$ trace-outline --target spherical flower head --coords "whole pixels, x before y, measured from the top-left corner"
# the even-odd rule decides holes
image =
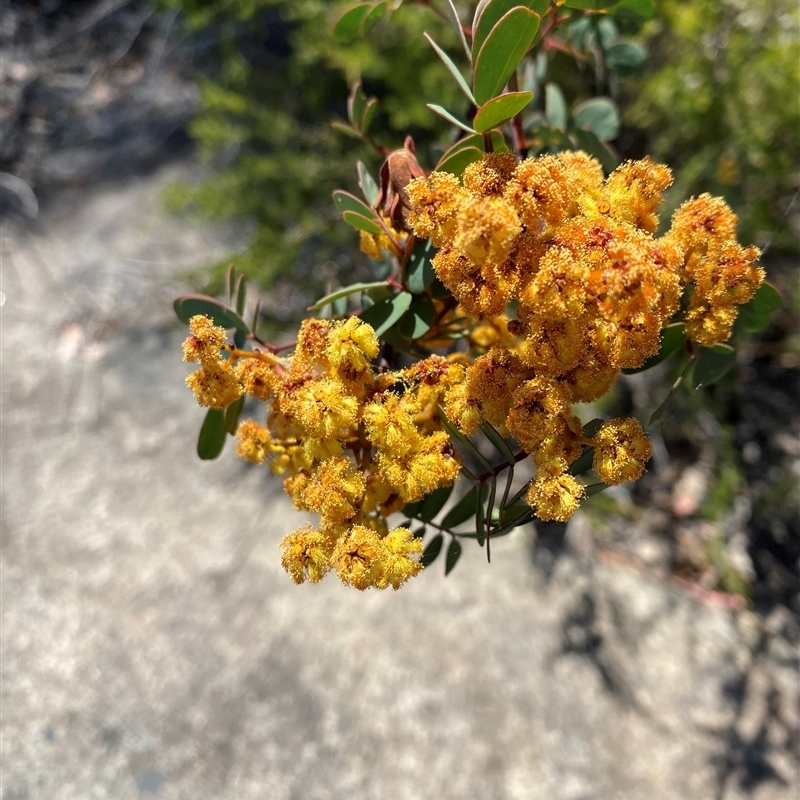
[[[517,440],[526,452],[533,453],[545,438],[561,433],[567,420],[571,415],[568,399],[559,383],[549,378],[540,377],[525,382],[513,393],[512,404],[506,422],[509,431]]]
[[[406,187],[409,204],[412,210],[408,217],[408,225],[416,237],[423,239],[431,238],[436,247],[448,246],[454,230],[449,223],[453,220],[463,202],[468,198],[468,194],[455,175],[444,172],[434,172],[426,178],[418,178],[411,181]]]
[[[587,271],[582,251],[563,246],[551,246],[539,263],[539,269],[521,293],[519,299],[520,305],[519,318],[527,320],[529,316],[534,315],[551,320],[575,319],[584,313],[588,303],[587,288]]]
[[[331,556],[331,563],[342,582],[362,591],[377,585],[384,579],[387,550],[381,538],[372,530],[362,525],[355,524],[337,542]]]
[[[698,295],[693,295],[689,308],[685,316],[686,324],[685,331],[687,337],[705,347],[709,347],[725,342],[730,338],[737,315],[737,308],[733,305],[712,306],[702,301]]]
[[[638,421],[632,418],[625,419],[615,418],[604,423],[592,440],[595,450],[593,468],[600,478],[608,485],[616,485],[624,482],[637,480],[644,473],[646,463],[652,455],[652,446]]]
[[[470,436],[474,434],[482,421],[482,414],[478,399],[469,397],[467,385],[463,383],[451,388],[446,395],[444,406],[447,416],[458,428],[465,435]]]
[[[672,183],[672,174],[667,166],[654,162],[647,157],[641,160],[625,162],[615,169],[606,181],[610,207],[609,213],[612,218],[631,224],[648,233],[653,233],[658,227],[657,207],[663,202],[663,193]]]
[[[668,236],[675,242],[683,253],[687,271],[690,276],[693,272],[692,260],[705,254],[713,244],[735,239],[738,219],[724,199],[712,196],[706,193],[685,202],[675,211]]]
[[[559,319],[552,319],[545,315],[538,314],[530,318],[527,335],[516,350],[525,364],[535,369],[539,374],[554,377],[564,374],[578,365],[584,353],[587,322],[581,315]]]
[[[215,325],[209,317],[201,315],[195,315],[190,319],[189,326],[191,336],[185,340],[183,347],[184,361],[200,363],[204,366],[214,367],[221,357],[221,348],[226,342],[226,334],[223,328]]]
[[[357,399],[347,392],[342,382],[334,378],[323,377],[319,379],[306,381],[292,388],[283,400],[287,412],[293,416],[306,437],[319,440],[334,439],[341,435],[347,435],[356,423],[360,404]]]
[[[306,580],[316,583],[320,581],[330,569],[330,561],[334,550],[335,538],[329,533],[325,533],[312,529],[311,525],[307,524],[301,528],[287,535],[280,544],[283,553],[281,560],[282,565],[296,584],[301,584]]]
[[[585,488],[571,475],[564,473],[559,475],[549,475],[537,476],[531,484],[525,498],[539,519],[547,521],[567,522],[578,509],[580,501],[585,494]]]
[[[743,247],[733,240],[710,246],[706,256],[697,262],[695,268],[695,290],[697,295],[712,306],[721,306],[746,303],[751,299],[765,278],[764,270],[755,264],[761,254],[757,247]]]
[[[512,176],[518,164],[515,154],[511,152],[486,154],[479,160],[470,164],[465,168],[462,178],[465,189],[475,196],[482,197],[501,194],[509,180]]]
[[[509,203],[498,197],[485,197],[472,200],[464,203],[459,211],[457,232],[454,242],[455,249],[476,264],[500,264],[507,259],[522,228],[516,213]]]
[[[346,320],[333,323],[328,336],[328,345],[326,351],[326,355],[330,363],[337,369],[349,376],[357,375],[369,369],[371,360],[378,356],[379,342],[372,327],[357,317],[351,317]]]
[[[194,394],[199,405],[206,407],[223,410],[242,396],[242,389],[231,365],[227,362],[218,361],[213,368],[204,367],[196,371],[186,378],[186,383]]]
[[[327,367],[326,354],[331,323],[326,320],[315,318],[305,318],[301,324],[297,338],[297,342],[292,361],[292,369],[296,372],[303,371],[314,366]]]
[[[524,365],[519,356],[502,347],[493,347],[488,353],[476,359],[467,371],[466,382],[467,401],[476,401],[481,411],[482,417],[496,427],[504,425],[511,405],[513,392],[526,380],[532,376],[532,371]]]
[[[405,408],[401,398],[390,391],[364,406],[362,416],[369,441],[384,452],[394,457],[401,457],[419,445],[420,434],[411,415]]]
[[[236,432],[237,438],[237,453],[241,458],[255,464],[262,464],[271,454],[272,441],[269,431],[254,420],[246,420],[239,424]]]
[[[394,590],[399,589],[409,578],[414,577],[422,571],[423,566],[417,559],[421,555],[423,548],[422,540],[413,536],[410,530],[403,528],[397,528],[388,534],[383,541],[387,554],[382,578],[379,582],[379,589],[391,585]]]
[[[266,362],[253,358],[242,358],[236,363],[234,370],[245,394],[252,396],[261,401],[267,401],[271,399],[275,392],[279,382],[278,378],[272,366]]]
[[[292,501],[294,508],[299,511],[309,510],[305,503],[304,498],[305,492],[309,482],[308,472],[302,471],[286,478],[283,483],[285,493]]]
[[[303,502],[307,508],[322,515],[324,525],[342,523],[352,518],[360,511],[366,488],[366,478],[346,455],[325,460],[312,475],[303,494]]]

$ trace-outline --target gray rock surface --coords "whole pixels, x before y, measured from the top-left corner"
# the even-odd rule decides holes
[[[4,227],[2,245],[2,435],[2,800],[250,798],[498,798],[698,800],[787,800],[798,796],[798,654],[782,634],[780,614],[765,620],[692,595],[629,567],[598,558],[580,521],[568,533],[575,548],[543,569],[542,551],[524,534],[494,544],[492,565],[472,546],[447,580],[438,564],[399,592],[353,592],[330,578],[318,586],[295,587],[279,567],[278,539],[301,522],[268,474],[238,462],[229,448],[218,463],[199,462],[193,444],[202,415],[183,384],[180,329],[169,310],[182,270],[220,256],[236,244],[236,231],[201,228],[160,213],[157,192],[186,166],[113,188],[61,195],[41,217],[38,233]]]

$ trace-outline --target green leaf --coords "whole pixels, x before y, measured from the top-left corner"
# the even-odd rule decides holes
[[[600,162],[605,172],[608,173],[612,172],[618,165],[618,159],[610,149],[602,142],[592,132],[580,129],[576,129],[573,133],[574,138],[581,149],[593,156]]]
[[[420,539],[424,538],[427,528],[423,525],[412,532],[413,537]],[[406,527],[410,528],[411,526],[410,520]]]
[[[513,8],[520,7],[526,8],[537,13],[541,18],[549,7],[549,0],[487,0],[478,4],[476,11],[472,29],[473,35],[472,60],[476,60],[479,52],[489,34],[500,19]]]
[[[548,83],[545,87],[545,110],[547,122],[553,128],[561,130],[566,130],[567,124],[567,108],[564,96],[560,88],[555,83]]]
[[[459,442],[466,449],[483,465],[486,470],[491,471],[493,467],[477,448],[447,417],[443,409],[438,406],[438,412],[441,422],[452,438]]]
[[[440,533],[435,536],[428,544],[422,554],[421,561],[423,567],[427,567],[434,562],[440,553],[443,545],[443,535]]]
[[[578,128],[590,131],[601,141],[611,141],[617,137],[620,127],[620,120],[617,105],[608,97],[596,97],[579,104],[573,111],[573,123]]]
[[[452,124],[471,134],[476,133],[470,125],[463,117],[436,104],[427,104],[427,107],[450,122]]]
[[[475,515],[475,531],[476,537],[480,546],[483,547],[485,542],[486,537],[485,514],[483,493],[479,502],[476,504]],[[487,495],[489,491],[489,487],[486,485]]]
[[[601,418],[594,418],[582,426],[582,435],[586,438],[591,438],[595,436],[605,422],[605,420]]]
[[[621,75],[626,76],[632,75],[638,73],[642,68],[647,59],[647,52],[640,46],[631,42],[623,42],[613,46],[606,51],[606,64],[609,69]]]
[[[737,329],[747,333],[757,333],[768,327],[773,312],[782,306],[782,297],[776,288],[768,283],[763,283],[758,289],[750,301],[740,307],[737,322]]]
[[[354,195],[343,190],[337,190],[332,193],[334,203],[341,212],[351,211],[367,218],[375,218],[375,211]]]
[[[457,10],[454,4],[453,0],[447,0],[448,6],[448,12],[452,22],[459,36],[463,48],[470,63],[472,62],[472,54],[465,35],[463,27],[459,18]]]
[[[363,311],[360,318],[372,326],[376,335],[380,336],[391,328],[403,316],[410,306],[414,296],[407,292],[400,293],[380,302]]]
[[[341,132],[354,139],[363,140],[363,136],[362,133],[351,126],[339,121],[334,121],[330,123],[332,128]]]
[[[412,340],[418,340],[428,332],[435,321],[437,316],[437,311],[430,298],[422,297],[415,300],[398,325],[398,329],[401,335]]]
[[[516,463],[516,459],[513,453],[503,438],[493,426],[487,422],[481,424],[480,428],[483,433],[489,440],[502,457],[504,458],[507,464],[512,465]]]
[[[608,484],[602,483],[596,483],[585,486],[585,496],[590,497],[596,495],[609,488]]]
[[[443,528],[450,530],[465,522],[470,519],[475,515],[477,506],[479,502],[484,502],[488,493],[488,486],[485,484],[477,484],[472,488],[448,511],[441,523]]]
[[[334,28],[333,35],[335,40],[342,43],[346,43],[352,41],[358,34],[362,24],[373,8],[373,3],[362,3],[351,8],[342,15],[337,22]]]
[[[655,9],[654,0],[621,0],[612,8],[611,13],[614,17],[621,18],[636,17],[641,18],[637,21],[645,21],[653,19],[655,15]]]
[[[449,575],[449,574],[455,566],[462,554],[462,546],[455,537],[450,543],[446,552],[445,567],[445,576]]]
[[[565,0],[564,7],[583,10],[602,10],[616,5],[621,0]]]
[[[381,2],[377,3],[365,18],[362,24],[361,31],[362,35],[367,35],[376,22],[384,16],[387,9],[387,2],[384,0]]]
[[[307,308],[308,311],[313,311],[318,309],[337,300],[359,292],[365,292],[374,289],[383,288],[387,285],[385,281],[380,282],[364,283],[356,283],[336,290],[325,296]]]
[[[467,83],[459,69],[450,58],[435,42],[427,33],[424,33],[425,38],[427,39],[439,57],[453,76],[461,89],[473,105],[477,105],[476,101]]]
[[[236,293],[235,291],[236,300],[235,304],[236,312],[241,316],[244,312],[246,296],[246,281],[244,275],[240,275],[237,280],[236,285]]]
[[[594,455],[594,448],[589,448],[578,457],[569,467],[569,474],[573,475],[578,475],[587,471],[592,467]]]
[[[249,328],[240,315],[214,298],[199,294],[188,294],[178,297],[172,304],[178,319],[188,325],[191,318],[196,315],[203,315],[212,319],[215,324],[227,329],[234,328],[246,335],[250,333]]]
[[[504,527],[519,520],[524,516],[530,513],[531,509],[529,505],[522,503],[524,504],[518,504],[505,508],[499,516],[499,524]]]
[[[365,133],[367,132],[369,128],[377,110],[378,102],[377,98],[369,98],[366,103],[365,109],[361,121],[361,131]]]
[[[483,133],[501,125],[511,119],[519,113],[529,104],[533,97],[533,92],[509,92],[493,99],[484,104],[478,111],[473,121],[473,127],[479,133]]]
[[[229,405],[224,412],[224,426],[227,433],[231,435],[235,435],[238,425],[239,417],[245,401],[244,393],[240,398]]]
[[[236,277],[235,269],[233,263],[228,265],[226,272],[226,282],[229,304],[233,303],[233,298],[235,293]]]
[[[684,323],[672,323],[664,328],[661,335],[661,342],[659,352],[649,358],[638,368],[623,369],[622,372],[627,375],[645,371],[660,363],[680,351],[685,345]]]
[[[409,291],[415,294],[420,294],[426,291],[431,285],[435,277],[435,273],[431,264],[431,259],[437,252],[430,240],[417,240],[410,256],[406,274],[406,284]]]
[[[389,290],[386,285],[376,288],[370,289],[362,293],[361,300],[361,308],[365,310],[379,302],[392,297],[392,294]]]
[[[431,296],[435,299],[445,299],[451,296],[449,289],[445,286],[437,276],[431,285],[430,290]]]
[[[344,221],[358,230],[362,230],[373,235],[379,235],[385,232],[378,223],[374,221],[375,217],[369,218],[353,211],[345,211],[342,216]]]
[[[718,344],[708,349],[693,343],[696,355],[691,384],[694,390],[713,384],[726,374],[735,364],[735,352],[732,347],[722,344]]]
[[[217,409],[209,409],[206,415],[199,434],[197,446],[197,452],[199,457],[204,460],[212,460],[218,457],[224,447],[226,435],[225,418],[224,411]]]
[[[366,96],[362,89],[360,81],[356,81],[353,85],[347,102],[348,118],[351,124],[359,131],[360,127],[366,105]]]
[[[422,500],[407,504],[403,509],[403,514],[411,519],[416,518],[421,508],[422,504]]]
[[[361,161],[357,161],[357,170],[359,182],[359,186],[368,204],[372,207],[377,201],[379,196],[380,190],[378,185],[365,165]]]
[[[417,516],[422,522],[429,522],[433,520],[443,508],[453,491],[454,484],[437,489],[426,496],[423,501],[419,512]]]
[[[501,93],[507,82],[530,48],[539,30],[540,20],[538,15],[524,7],[516,7],[506,13],[493,27],[482,44],[475,60],[474,73],[474,94],[478,104],[482,105]]]
[[[445,160],[442,160],[437,168],[450,173],[458,177],[462,175],[467,166],[481,159],[484,154],[484,149],[476,147],[469,147],[465,148],[461,148],[455,152]]]

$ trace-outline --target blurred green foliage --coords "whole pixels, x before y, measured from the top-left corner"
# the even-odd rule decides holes
[[[384,155],[330,127],[333,120],[346,121],[346,102],[350,85],[361,77],[367,94],[381,100],[371,130],[380,147],[401,148],[404,135],[413,134],[422,152],[420,159],[426,166],[425,145],[442,136],[449,126],[427,109],[424,98],[438,97],[456,108],[465,106],[463,98],[423,37],[425,30],[454,50],[458,40],[449,22],[424,6],[406,4],[374,27],[368,37],[345,43],[335,42],[331,34],[335,20],[350,3],[337,0],[158,0],[159,6],[180,7],[187,30],[211,32],[215,41],[215,57],[199,79],[202,106],[190,129],[202,159],[212,164],[211,175],[196,185],[174,186],[166,199],[171,210],[194,209],[212,219],[247,218],[253,222],[252,238],[245,249],[218,265],[204,285],[213,291],[219,288],[226,263],[233,260],[238,270],[267,286],[279,284],[271,305],[265,297],[265,310],[281,317],[296,315],[336,274],[367,274],[366,261],[357,254],[353,232],[342,223],[330,195],[338,187],[357,192],[356,161],[364,160],[376,176]]]
[[[800,8],[795,0],[700,0],[691,4],[678,0],[662,0],[656,7],[657,17],[648,27],[644,38],[650,54],[650,71],[627,86],[631,102],[624,113],[624,122],[643,130],[649,155],[674,167],[676,180],[667,201],[673,209],[689,195],[705,192],[724,196],[740,217],[740,239],[760,245],[797,252],[799,242],[787,223],[787,210],[798,187],[800,112]]]

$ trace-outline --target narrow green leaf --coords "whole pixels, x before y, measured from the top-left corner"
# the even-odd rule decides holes
[[[341,132],[354,139],[363,140],[363,136],[362,133],[351,126],[339,121],[334,121],[330,123],[332,128]]]
[[[635,374],[649,369],[680,351],[685,345],[685,332],[683,323],[672,323],[664,328],[661,335],[661,343],[659,352],[647,359],[640,367],[621,370],[625,374]]]
[[[483,136],[473,132],[473,134],[460,139],[451,146],[441,157],[435,169],[440,171],[443,163],[461,150],[471,148],[476,148],[483,151],[484,143]],[[492,142],[494,152],[506,152],[508,148],[500,131],[492,131]]]
[[[379,186],[363,162],[357,161],[357,170],[359,182],[359,186],[369,206],[374,206],[378,199],[380,191]]]
[[[348,120],[355,129],[360,130],[361,122],[366,104],[366,96],[362,89],[360,81],[356,81],[352,86],[347,102]]]
[[[365,134],[369,128],[377,110],[378,104],[378,100],[375,98],[368,98],[361,123],[361,129]]]
[[[333,35],[335,40],[342,43],[346,43],[351,41],[357,36],[363,22],[373,8],[373,3],[363,3],[355,6],[344,13],[337,22],[334,28]]]
[[[480,428],[483,433],[489,440],[498,452],[505,460],[507,464],[512,465],[516,463],[516,457],[508,446],[503,438],[493,426],[488,421],[481,424]]]
[[[413,340],[418,340],[428,332],[435,321],[438,313],[432,301],[426,297],[420,297],[415,300],[398,325],[398,330],[403,336]]]
[[[478,104],[482,105],[499,94],[531,46],[539,30],[540,20],[538,15],[524,7],[516,7],[507,12],[493,27],[482,44],[475,60],[474,75],[474,95]]]
[[[200,430],[197,445],[197,452],[199,457],[204,460],[212,460],[218,457],[224,447],[226,435],[224,411],[217,409],[209,409]]]
[[[227,433],[231,435],[235,435],[238,425],[239,417],[245,401],[245,395],[242,395],[239,399],[227,407],[224,412],[224,426]]]
[[[435,273],[431,264],[431,259],[437,252],[430,240],[417,240],[415,244],[408,263],[406,274],[406,284],[409,291],[415,294],[421,294],[429,288],[435,277]]]
[[[475,517],[475,531],[476,537],[480,546],[483,547],[485,542],[486,537],[485,514],[483,494],[481,494],[480,501],[476,504]],[[488,486],[487,489],[488,494]]]
[[[713,384],[726,374],[735,364],[736,359],[735,352],[732,347],[722,344],[718,344],[708,348],[693,344],[696,355],[696,361],[692,375],[691,385],[695,390]]]
[[[435,536],[428,544],[422,554],[421,561],[423,567],[427,567],[434,562],[440,553],[443,545],[443,535],[440,533]]]
[[[427,107],[450,122],[452,124],[471,134],[476,133],[470,125],[463,117],[436,104],[427,104]]]
[[[647,53],[643,47],[631,42],[621,42],[608,49],[605,54],[607,67],[611,70],[621,75],[626,76],[637,74],[642,68],[647,59]]]
[[[360,318],[372,326],[376,335],[380,336],[396,324],[410,306],[414,296],[407,292],[401,292],[393,297],[379,302],[362,312]]]
[[[484,149],[476,147],[460,148],[451,156],[441,162],[441,171],[445,171],[458,177],[462,175],[468,165],[480,160],[484,155]]]
[[[350,211],[370,219],[375,217],[375,213],[373,209],[354,195],[343,190],[337,190],[332,193],[334,203],[341,212]]]
[[[610,487],[604,483],[596,483],[585,486],[585,496],[590,497],[596,495]]]
[[[416,518],[419,513],[423,501],[422,500],[407,504],[403,509],[403,514],[411,519]]]
[[[485,103],[478,111],[473,121],[473,127],[479,133],[483,133],[501,125],[514,117],[528,105],[533,97],[533,92],[511,92],[501,95]]]
[[[427,528],[423,525],[412,532],[413,537],[421,539],[424,538]],[[407,527],[410,528],[412,523],[409,521]]]
[[[437,489],[426,496],[423,501],[419,512],[417,516],[422,522],[429,522],[433,520],[443,508],[453,491],[454,484]]]
[[[455,537],[450,543],[446,552],[445,565],[445,576],[449,575],[455,566],[462,554],[462,546]]]
[[[240,315],[214,298],[200,294],[187,294],[179,297],[174,301],[173,306],[176,314],[181,322],[188,324],[191,318],[196,315],[203,315],[212,319],[215,324],[227,329],[234,328],[246,335],[250,333],[249,328]]]
[[[473,105],[477,104],[470,88],[459,69],[450,58],[435,42],[427,33],[424,33],[425,38],[427,39],[439,57],[453,76],[461,89]]]
[[[499,521],[501,526],[505,526],[518,520],[525,515],[531,513],[531,507],[523,503],[507,507],[505,509],[500,516]]]
[[[364,310],[376,304],[376,303],[390,298],[392,294],[386,286],[381,286],[377,288],[370,289],[362,293],[361,298],[361,308]]]
[[[605,97],[596,97],[579,104],[573,111],[573,123],[578,128],[590,131],[602,141],[610,141],[616,138],[619,133],[620,125],[620,119],[617,107],[612,99]]]
[[[480,452],[474,444],[462,433],[457,428],[447,417],[443,409],[438,406],[438,413],[442,423],[452,438],[459,442],[466,449],[490,472],[493,468],[488,461]]]
[[[556,84],[551,82],[545,85],[545,111],[548,124],[553,128],[560,130],[566,130],[567,124],[567,107],[565,98],[561,90]]]
[[[574,475],[572,476],[583,474],[592,468],[594,456],[594,448],[588,448],[569,467],[569,474]]]
[[[470,63],[472,62],[472,54],[465,35],[463,26],[460,20],[455,6],[453,0],[447,0],[448,6],[448,12],[452,22],[458,34],[467,58]]]
[[[362,230],[373,235],[379,235],[385,232],[375,220],[374,222],[375,217],[369,218],[353,211],[345,211],[342,216],[344,221],[358,230]]]
[[[234,265],[232,263],[228,265],[226,272],[226,279],[225,284],[227,288],[229,306],[232,303],[235,292],[236,276]]]
[[[244,313],[246,296],[246,281],[244,275],[241,275],[237,278],[235,295],[236,299],[235,305],[236,311],[240,316]]]
[[[474,516],[479,502],[484,502],[488,493],[488,487],[484,484],[476,484],[448,511],[441,523],[442,527],[446,529],[451,530]]]
[[[355,293],[368,291],[374,289],[383,288],[387,285],[385,281],[380,282],[364,283],[356,283],[336,290],[317,301],[313,305],[308,307],[307,311],[312,311],[317,310],[323,306]]]

